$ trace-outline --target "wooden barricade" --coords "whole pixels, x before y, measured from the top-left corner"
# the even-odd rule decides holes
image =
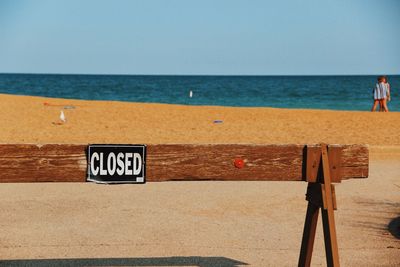
[[[345,179],[360,178],[368,178],[369,159],[368,148],[362,145],[270,145],[236,144],[155,144],[146,146],[146,182],[202,180],[246,181],[304,181],[308,182],[306,197],[308,204],[298,266],[310,266],[319,210],[322,214],[326,256],[328,266],[339,266],[339,258],[334,217],[334,211],[336,207],[335,186],[331,183],[338,183]],[[0,183],[5,182],[85,182],[87,175],[87,144],[47,144],[43,145],[29,144],[0,144]]]

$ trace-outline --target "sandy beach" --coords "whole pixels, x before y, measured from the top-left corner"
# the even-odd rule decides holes
[[[391,113],[317,110],[297,110],[269,108],[239,108],[208,106],[192,106],[101,101],[88,101],[5,95],[0,93],[0,119],[2,126],[0,142],[5,143],[114,143],[268,143],[315,143],[368,144],[372,146],[400,146],[400,112]],[[56,125],[52,122],[59,122],[60,109],[64,111],[68,122],[63,125]],[[223,123],[214,124],[213,120],[222,120]],[[63,109],[64,106],[74,106],[74,109]]]
[[[0,259],[0,266],[27,264],[46,266],[65,264],[73,266],[100,265],[158,266],[293,266],[297,264],[306,207],[305,194],[307,184],[298,182],[178,182],[174,183],[149,183],[143,186],[103,186],[92,184],[0,184]],[[335,214],[336,218],[341,262],[343,266],[400,266],[400,112],[374,113],[368,112],[263,108],[242,108],[207,106],[192,106],[101,101],[86,101],[0,94],[0,143],[217,143],[310,144],[325,142],[331,144],[368,144],[370,148],[370,175],[368,179],[346,181],[337,186],[338,209]],[[325,265],[322,227],[319,225],[312,264],[316,266]],[[67,123],[59,124],[60,110],[66,114]]]

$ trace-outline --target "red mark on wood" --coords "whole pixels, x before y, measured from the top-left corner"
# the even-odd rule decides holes
[[[240,169],[244,167],[245,164],[243,160],[241,159],[235,159],[234,161],[234,165],[235,167]]]

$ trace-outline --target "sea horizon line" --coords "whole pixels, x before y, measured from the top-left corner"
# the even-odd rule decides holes
[[[306,77],[321,77],[340,76],[344,77],[349,76],[377,76],[381,75],[394,76],[400,76],[400,74],[383,73],[371,74],[128,74],[120,73],[122,74],[114,73],[109,74],[101,73],[58,73],[24,72],[0,72],[0,75],[53,75],[80,76],[78,75],[85,76],[167,76],[172,77],[170,76],[195,77],[197,76],[202,77],[235,77],[301,77],[299,76]]]

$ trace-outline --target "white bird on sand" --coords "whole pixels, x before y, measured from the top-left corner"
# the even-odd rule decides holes
[[[65,123],[66,122],[66,118],[64,113],[61,109],[60,118],[60,120]]]

